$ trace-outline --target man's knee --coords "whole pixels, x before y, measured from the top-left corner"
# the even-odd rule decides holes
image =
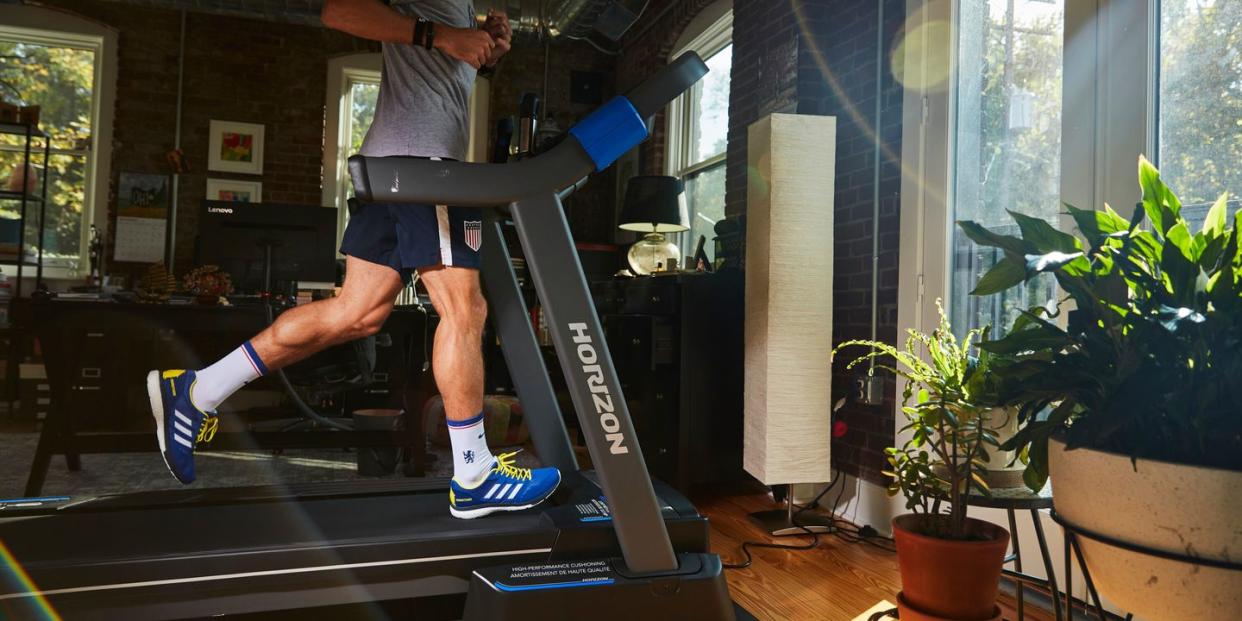
[[[454,302],[440,314],[442,321],[448,322],[460,329],[472,331],[481,331],[486,321],[488,310],[486,300],[478,289],[470,291],[465,291],[454,297]]]
[[[391,306],[383,306],[371,307],[350,303],[351,301],[340,298],[333,298],[338,303],[325,310],[329,315],[333,341],[344,342],[364,338],[374,335],[382,329],[390,310]]]

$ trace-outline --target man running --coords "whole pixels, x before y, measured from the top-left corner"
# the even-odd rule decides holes
[[[449,497],[451,514],[465,519],[535,506],[553,493],[561,478],[556,468],[527,469],[514,467],[512,452],[494,457],[485,440],[482,409],[484,375],[481,342],[487,308],[480,288],[478,235],[466,236],[466,229],[481,226],[481,209],[438,205],[368,204],[351,217],[340,248],[346,258],[346,275],[340,296],[287,310],[268,328],[214,364],[200,370],[151,371],[146,382],[163,457],[172,474],[185,485],[195,481],[194,448],[216,425],[216,408],[245,384],[333,345],[366,337],[380,331],[406,281],[417,271],[440,317],[432,357],[434,375],[444,400],[455,464]],[[480,29],[476,25],[474,9],[469,0],[392,0],[389,6],[378,0],[325,0],[321,16],[325,26],[382,43],[384,61],[376,111],[360,152],[365,155],[465,159],[469,132],[468,103],[478,69],[491,67],[510,49],[512,32],[506,15],[492,11]]]

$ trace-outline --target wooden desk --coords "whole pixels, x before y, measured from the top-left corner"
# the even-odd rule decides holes
[[[14,307],[18,320],[26,324],[41,343],[50,389],[50,402],[25,490],[27,496],[39,496],[52,456],[64,453],[69,470],[80,470],[80,453],[148,452],[158,450],[146,392],[145,375],[152,368],[199,368],[224,355],[267,325],[262,306],[144,305],[97,301],[24,299]],[[412,449],[413,474],[421,477],[426,454],[417,412],[406,420],[405,432],[361,431],[294,431],[260,432],[222,427],[213,441],[198,450],[402,446]],[[408,392],[419,393],[426,386],[421,377],[424,315],[417,311],[397,309],[381,331],[389,335],[395,355],[387,359],[379,381],[366,388],[368,393],[386,393],[389,407],[403,408]],[[260,380],[251,386],[263,387],[268,380]]]

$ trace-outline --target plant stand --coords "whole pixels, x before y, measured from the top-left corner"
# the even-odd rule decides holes
[[[1040,510],[1053,508],[1051,484],[1047,486],[1037,494],[1024,487],[1020,488],[994,489],[990,497],[971,495],[967,501],[970,506],[1005,510],[1008,518],[1013,554],[1006,558],[1006,563],[1013,563],[1015,568],[1002,570],[1002,576],[1015,582],[1016,592],[1018,621],[1023,621],[1025,612],[1025,592],[1028,585],[1047,590],[1051,598],[1056,621],[1066,619],[1061,606],[1061,597],[1053,568],[1053,563],[1039,514]],[[1016,525],[1016,511],[1028,511],[1034,528],[1047,578],[1039,578],[1022,572],[1022,561],[1020,541]],[[1066,609],[1072,609],[1071,598],[1066,594]]]
[[[1069,549],[1071,545],[1078,558],[1079,565],[1084,574],[1085,582],[1094,601],[1101,620],[1105,618],[1089,572],[1082,557],[1078,544],[1079,536],[1130,551],[1199,566],[1236,571],[1242,571],[1242,563],[1186,555],[1153,548],[1121,540],[1098,533],[1077,525],[1053,511],[1052,518],[1065,530],[1067,538],[1066,565],[1067,577],[1071,568],[1069,560]],[[1127,621],[1133,617],[1132,613],[1126,616]]]

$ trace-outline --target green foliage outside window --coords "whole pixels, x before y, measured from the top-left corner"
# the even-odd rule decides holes
[[[78,258],[86,185],[86,171],[91,138],[95,69],[95,53],[91,50],[0,39],[0,97],[12,104],[40,106],[40,129],[51,137],[53,152],[46,171],[39,169],[39,180],[49,184],[43,249],[46,258]],[[24,136],[0,135],[0,180],[7,180],[20,166],[23,159]],[[26,237],[29,244],[37,244],[38,221],[36,213],[27,213]],[[0,203],[0,217],[17,218],[21,204],[7,200]],[[32,154],[32,163],[41,169],[43,157]]]

